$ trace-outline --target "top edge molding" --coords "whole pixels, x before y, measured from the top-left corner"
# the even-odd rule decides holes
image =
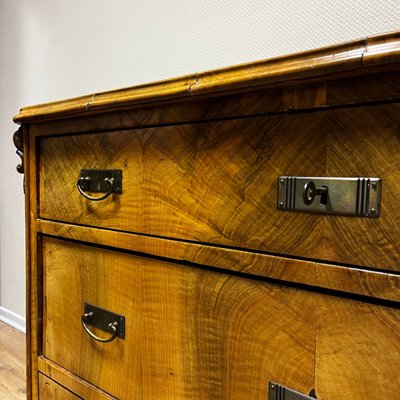
[[[25,107],[14,118],[15,123],[37,122],[47,120],[61,119],[68,116],[88,115],[103,110],[108,112],[132,106],[139,107],[148,105],[153,103],[160,104],[180,99],[191,98],[204,95],[220,94],[260,87],[287,85],[291,82],[299,83],[308,79],[323,79],[328,76],[347,72],[356,75],[364,71],[368,68],[400,63],[400,31],[344,43],[270,59],[247,63],[142,85],[83,96],[65,100]]]

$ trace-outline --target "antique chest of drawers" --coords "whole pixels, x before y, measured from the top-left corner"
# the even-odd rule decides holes
[[[400,220],[400,37],[394,33],[332,47],[151,84],[21,109],[14,121],[22,125],[13,138],[24,163],[17,167],[25,176],[27,251],[28,399],[203,399],[294,400],[298,399],[349,400],[397,398],[400,391],[400,257],[399,246]]]

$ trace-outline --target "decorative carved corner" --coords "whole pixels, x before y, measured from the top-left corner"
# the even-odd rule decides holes
[[[17,149],[16,153],[21,159],[21,163],[17,165],[16,169],[19,173],[23,174],[24,172],[24,164],[23,139],[23,135],[22,126],[14,133],[13,138],[13,140],[14,144]]]

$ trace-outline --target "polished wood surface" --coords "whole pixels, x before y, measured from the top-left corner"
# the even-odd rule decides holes
[[[115,398],[100,390],[100,389],[84,380],[78,376],[73,374],[59,365],[41,356],[38,359],[38,369],[43,375],[65,387],[80,398],[90,400],[115,400]]]
[[[306,114],[284,115],[208,123],[86,135],[45,138],[41,139],[40,188],[40,218],[141,233],[265,251],[276,254],[282,254],[388,270],[400,270],[400,258],[397,244],[400,222],[397,206],[400,196],[400,187],[395,170],[400,161],[400,144],[398,137],[400,106],[396,104],[324,111]],[[316,215],[279,211],[276,206],[276,187],[278,175],[317,176],[356,176],[379,177],[383,180],[382,215],[376,219]],[[97,203],[88,201],[75,189],[81,168],[114,168],[123,170],[123,193]]]
[[[379,399],[393,396],[397,389],[394,365],[398,364],[397,344],[400,332],[400,322],[397,309],[272,285],[181,265],[63,242],[55,239],[45,238],[45,318],[44,355],[58,364],[121,399],[140,398],[201,398],[242,399],[246,395],[263,400],[265,393],[265,383],[271,380],[284,383],[304,393],[310,393],[315,378],[318,399]],[[127,339],[107,344],[98,344],[85,335],[79,321],[85,301],[125,315],[127,326]],[[317,358],[313,377],[314,353]],[[67,293],[79,293],[72,299]],[[63,260],[68,259],[68,269],[61,267],[67,263]]]
[[[400,186],[398,182],[400,83],[399,33],[393,33],[337,46],[151,84],[22,109],[15,121],[23,123],[27,229],[27,399],[39,400],[39,379],[61,386],[81,399],[143,398],[266,399],[269,379],[285,384],[306,394],[315,392],[321,400],[396,398],[400,386],[395,376],[398,366],[400,260],[398,247]],[[283,212],[276,210],[276,188],[278,175],[382,177],[382,215],[377,219],[356,218]],[[128,338],[104,345],[95,344],[83,331],[79,320],[86,300],[128,316]],[[80,168],[119,168],[123,169],[123,194],[98,203],[87,202],[75,190]],[[61,396],[57,386],[40,384],[41,397]]]
[[[267,115],[292,112],[299,110],[304,110],[337,108],[338,106],[351,107],[358,103],[371,104],[378,102],[398,101],[400,97],[400,75],[398,71],[388,71],[384,69],[370,75],[332,80],[323,80],[317,83],[306,83],[287,86],[261,89],[255,87],[253,92],[227,95],[204,99],[200,97],[192,101],[181,101],[140,109],[133,109],[110,114],[108,113],[56,121],[39,122],[30,126],[31,134],[37,136],[51,136],[81,132],[88,132],[160,126],[169,124],[199,122],[211,120],[235,118],[258,115]]]
[[[398,271],[400,267],[400,253],[398,243],[400,220],[400,214],[397,206],[400,201],[400,184],[395,172],[400,162],[400,143],[399,128],[400,124],[399,103],[375,107],[369,107],[364,110],[357,108],[337,111],[341,118],[334,119],[336,123],[329,124],[327,164],[326,176],[376,176],[382,179],[382,189],[381,216],[376,219],[326,217],[326,234],[327,242],[334,242],[334,246],[325,246],[331,258],[341,262],[394,270]]]
[[[52,380],[45,376],[39,373],[40,400],[77,400],[81,398],[76,396],[75,395]]]
[[[0,398],[10,400],[21,400],[26,399],[25,360],[25,335],[13,328],[5,324],[0,322]]]
[[[184,77],[142,85],[136,87],[110,91],[105,93],[94,94],[72,99],[54,102],[43,105],[32,106],[21,109],[20,114],[14,118],[15,122],[26,122],[31,119],[40,117],[73,115],[90,112],[94,110],[108,109],[110,104],[114,104],[117,109],[127,105],[140,104],[145,104],[157,101],[175,100],[181,98],[190,97],[190,93],[189,89],[194,83],[196,78],[196,74],[192,74]]]
[[[294,80],[299,81],[306,78],[308,79],[319,76],[323,74],[336,73],[362,68],[362,56],[366,48],[365,39],[338,45],[333,48],[329,47],[305,52],[292,54],[268,60],[251,63],[200,73],[198,74],[196,84],[192,86],[191,91],[194,94],[198,94],[213,93],[223,91],[236,90],[243,87],[280,84],[286,83]]]
[[[318,320],[316,348],[316,392],[318,399],[327,400],[345,400],[386,399],[397,398],[399,394],[400,381],[398,373],[400,366],[400,316],[398,308],[390,308],[327,296],[322,300],[318,302]]]
[[[323,128],[324,116],[317,116],[300,135],[298,127],[307,125],[307,116],[300,115],[286,118],[276,117],[192,125],[175,126],[140,130],[42,139],[40,158],[40,218],[48,219],[176,238],[297,255],[322,259],[320,242],[323,237],[323,220],[320,216],[280,212],[276,207],[276,191],[277,179],[280,174],[294,174],[320,176],[324,174],[325,166],[320,160],[326,149],[326,135]],[[106,168],[123,170],[123,193],[98,203],[88,201],[77,191],[76,182],[82,168]],[[301,234],[308,240],[297,240]]]
[[[171,239],[151,237],[146,235],[141,235],[96,228],[79,226],[43,220],[38,220],[38,231],[47,235],[83,242],[141,253],[174,261],[183,261],[194,264],[200,267],[212,267],[224,270],[228,273],[236,272],[243,275],[253,275],[260,278],[262,277],[311,285],[315,285],[316,268],[317,264],[313,262],[296,260],[289,258],[273,256],[263,254],[198,244]],[[398,292],[394,289],[385,295],[397,297]],[[379,293],[377,289],[374,293],[379,297]]]
[[[398,61],[398,57],[400,56],[400,46],[399,48],[400,32],[394,32],[389,34],[370,37],[367,40],[366,46],[366,50],[363,55],[363,66],[374,66],[379,65],[386,64]]]
[[[174,261],[191,263],[201,267],[211,267],[222,270],[228,273],[236,272],[242,276],[251,275],[259,279],[268,278],[287,283],[302,284],[310,287],[328,289],[340,292],[359,295],[389,301],[400,302],[400,278],[398,274],[357,268],[348,268],[347,266],[327,264],[251,252],[173,240],[157,238],[148,236],[73,225],[50,221],[38,220],[38,231],[44,234],[86,243],[91,243],[109,248],[120,249],[141,253]]]
[[[24,123],[35,120],[86,114],[99,112],[104,109],[108,111],[129,107],[137,107],[159,102],[164,102],[174,100],[178,98],[191,98],[206,94],[242,90],[253,86],[280,85],[323,76],[347,72],[353,75],[362,73],[369,67],[398,63],[400,59],[400,41],[398,33],[387,34],[301,53],[210,71],[200,73],[156,83],[85,96],[73,99],[23,108],[18,115],[14,118],[15,122]]]
[[[314,383],[315,306],[314,295],[301,290],[289,289],[186,266],[64,242],[46,237],[44,244],[45,298],[43,355],[49,359],[120,399],[152,398],[175,399],[265,399],[268,380],[282,382],[300,391],[309,393]],[[126,316],[126,339],[104,344],[96,342],[85,333],[80,322],[84,301]]]
[[[40,344],[42,329],[42,302],[43,298],[42,293],[42,286],[43,282],[42,277],[41,243],[37,233],[37,227],[36,223],[38,206],[37,201],[38,197],[37,188],[37,157],[36,140],[34,136],[29,134],[29,128],[25,125],[24,134],[24,158],[28,169],[25,173],[25,202],[26,230],[26,260],[27,264],[26,277],[26,283],[27,305],[26,303],[27,327],[26,343],[27,349],[27,399],[38,399],[38,372],[37,358],[41,351]]]

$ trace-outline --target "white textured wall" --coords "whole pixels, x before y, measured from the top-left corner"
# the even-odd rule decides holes
[[[11,135],[15,128],[11,119],[20,106],[147,82],[200,71],[304,50],[400,29],[400,0],[196,0],[145,1],[133,0],[0,0],[0,169],[2,176],[0,187],[0,306],[24,315],[24,245],[22,179],[14,170],[18,160],[11,141]]]

